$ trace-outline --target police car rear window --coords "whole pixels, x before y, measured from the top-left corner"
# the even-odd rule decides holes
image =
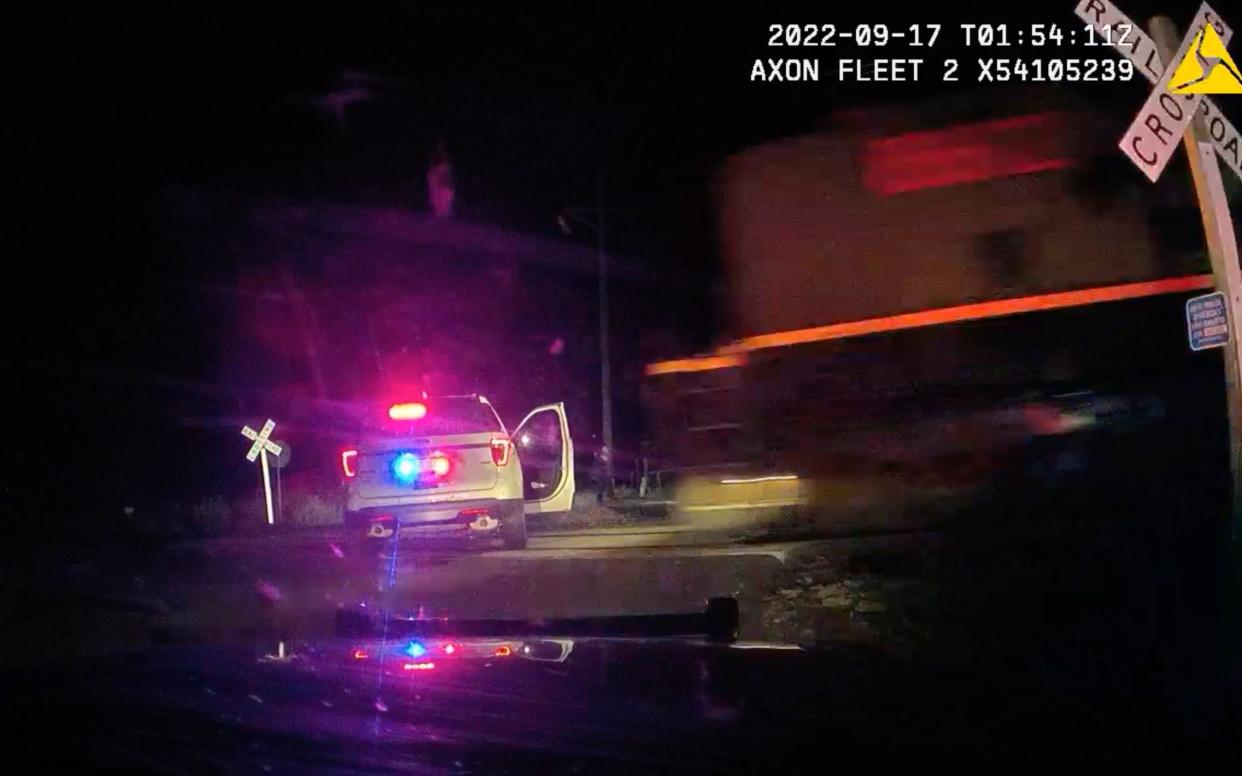
[[[426,408],[426,413],[417,420],[392,421],[385,416],[373,430],[386,436],[435,436],[500,431],[501,427],[495,414],[489,406],[480,402],[477,398],[430,398],[420,401]]]

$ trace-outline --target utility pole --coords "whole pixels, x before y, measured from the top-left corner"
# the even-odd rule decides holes
[[[603,492],[610,492],[614,481],[614,455],[612,417],[608,282],[608,263],[606,246],[605,197],[605,178],[601,170],[596,181],[596,203],[593,208],[565,207],[557,218],[563,232],[571,235],[572,229],[565,215],[595,231],[597,244],[599,346],[600,352],[601,447],[599,460],[602,464]],[[582,215],[582,211],[594,211],[594,220],[589,220]]]
[[[607,452],[604,460],[605,494],[610,493],[614,482],[611,387],[609,332],[608,280],[604,199],[604,176],[601,171],[597,179],[596,229],[598,254],[598,290],[601,381],[601,430],[603,450]]]
[[[1185,130],[1183,140],[1205,231],[1208,252],[1217,290],[1225,293],[1230,339],[1223,352],[1230,437],[1230,462],[1232,478],[1232,493],[1229,532],[1234,552],[1235,574],[1242,574],[1242,447],[1242,376],[1239,369],[1242,358],[1242,340],[1239,336],[1242,322],[1242,271],[1239,267],[1237,245],[1216,155],[1201,119],[1197,115]],[[1167,68],[1177,67],[1173,59],[1181,41],[1175,24],[1167,16],[1156,16],[1149,21],[1149,31]]]

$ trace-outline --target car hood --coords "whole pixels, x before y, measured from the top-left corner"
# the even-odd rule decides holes
[[[681,639],[576,639],[564,659],[525,660],[516,652],[455,661],[382,654],[370,646],[367,660],[353,657],[361,648],[349,640],[239,648],[179,647],[5,675],[9,730],[30,756],[141,770],[263,770],[272,772],[387,771],[402,768],[503,771],[542,768],[649,770],[742,770],[804,764],[808,753],[865,758],[871,763],[978,761],[1008,754],[1098,750],[1117,738],[1107,719],[1038,692],[989,685],[866,653],[750,644],[719,645]],[[409,661],[436,663],[433,669],[404,670]]]

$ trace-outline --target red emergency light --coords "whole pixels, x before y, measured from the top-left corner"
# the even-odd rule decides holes
[[[437,477],[443,477],[449,474],[451,467],[451,463],[446,455],[436,450],[429,458],[427,464],[433,474]]]
[[[419,402],[411,402],[407,403],[399,403],[391,405],[388,409],[388,415],[391,420],[404,421],[410,421],[422,419],[427,413],[427,406]]]

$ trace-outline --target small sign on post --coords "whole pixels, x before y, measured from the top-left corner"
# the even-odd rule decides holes
[[[1215,292],[1190,299],[1186,303],[1186,315],[1190,348],[1195,351],[1221,347],[1229,341],[1229,329],[1226,299],[1223,292]]]
[[[269,525],[274,524],[274,517],[270,470],[268,455],[281,456],[284,447],[268,439],[276,426],[273,420],[268,419],[259,433],[247,425],[241,430],[241,434],[254,442],[246,455],[248,462],[254,462],[255,458],[260,458],[264,487],[267,521]]]

